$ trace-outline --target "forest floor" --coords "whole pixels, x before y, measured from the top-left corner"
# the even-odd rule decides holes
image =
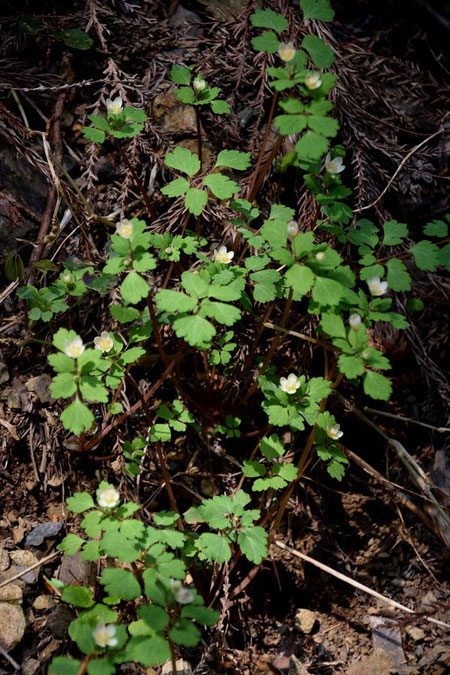
[[[227,611],[221,633],[211,631],[204,643],[183,653],[195,673],[350,675],[442,675],[450,670],[449,630],[427,619],[449,622],[447,531],[398,456],[374,427],[401,444],[423,469],[442,505],[448,504],[450,473],[445,434],[450,400],[444,367],[448,360],[448,279],[424,272],[414,280],[414,292],[426,305],[408,332],[387,331],[374,337],[392,361],[393,400],[357,417],[350,404],[362,410],[371,402],[344,388],[343,421],[351,466],[340,484],[313,464],[291,497],[279,533],[281,542],[416,612],[410,615],[274,545],[256,576]],[[16,249],[27,265],[49,202],[48,170],[40,139],[25,128],[50,131],[64,166],[97,213],[105,216],[139,197],[114,145],[93,149],[79,132],[100,96],[122,90],[149,113],[148,135],[131,144],[130,157],[146,180],[155,181],[166,151],[176,141],[195,149],[196,129],[193,109],[176,101],[168,73],[173,62],[200,63],[206,78],[220,85],[234,112],[222,125],[211,114],[204,117],[205,154],[223,146],[257,153],[270,103],[267,84],[261,76],[261,60],[247,44],[246,3],[239,0],[143,1],[137,10],[125,2],[60,2],[44,0],[39,11],[23,2],[23,14],[34,14],[44,28],[36,32],[22,30],[14,4],[1,20],[4,39],[0,56],[0,253],[1,264]],[[1,273],[0,346],[0,633],[11,641],[0,647],[0,673],[46,674],[51,658],[68,650],[67,628],[74,614],[57,599],[47,581],[55,576],[67,583],[90,583],[97,570],[92,564],[51,554],[71,525],[64,500],[79,489],[92,492],[103,478],[115,483],[147,513],[168,506],[157,466],[151,461],[137,483],[123,472],[122,439],[145,429],[145,420],[137,413],[88,454],[80,451],[59,423],[59,410],[49,395],[49,367],[38,343],[30,343],[22,304],[15,294],[17,285]],[[431,3],[363,2],[347,3],[333,2],[337,17],[329,29],[337,54],[341,86],[336,93],[336,112],[341,124],[340,142],[348,149],[356,207],[377,199],[407,152],[438,128],[448,105],[448,64],[444,58],[450,16]],[[385,196],[370,213],[374,220],[395,218],[408,223],[411,231],[420,231],[424,223],[449,212],[447,140],[442,136],[415,152]],[[182,506],[189,507],[190,490],[205,497],[220,493],[237,468],[229,458],[241,461],[252,451],[255,420],[243,425],[243,435],[198,455],[194,440],[181,435],[167,452],[167,464]],[[290,171],[280,180],[276,170],[269,172],[260,197],[260,207],[276,199],[305,213],[307,206]],[[68,27],[91,31],[100,46],[95,52],[72,50],[51,35]],[[46,240],[46,258],[77,256],[86,244],[68,231]],[[159,226],[176,231],[181,209],[166,208],[156,180],[154,196]],[[161,374],[161,364],[152,362],[135,376],[145,392]],[[105,302],[85,306],[80,320],[100,325]],[[274,9],[295,15],[299,3],[269,2]],[[160,673],[159,669],[123,665],[119,673]],[[49,555],[51,559],[7,585],[2,583]],[[102,237],[99,223],[92,223],[88,241],[97,244]],[[48,526],[41,541],[32,534],[44,523]],[[47,328],[41,322],[39,339],[46,340]],[[20,632],[24,620],[25,634],[18,642],[13,630]],[[171,395],[168,382],[157,395]],[[404,422],[406,416],[427,426]]]

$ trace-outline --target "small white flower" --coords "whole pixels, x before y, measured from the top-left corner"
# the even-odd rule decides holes
[[[343,435],[343,433],[340,429],[340,425],[339,424],[335,424],[327,428],[327,434],[331,439],[336,440],[340,439]]]
[[[278,49],[278,54],[284,62],[289,62],[293,60],[296,54],[296,50],[292,41],[287,43],[280,43]]]
[[[114,647],[118,644],[118,640],[115,636],[117,631],[116,630],[116,626],[113,624],[98,624],[94,629],[92,633],[94,638],[95,643],[101,648],[110,647]]]
[[[367,282],[368,284],[369,290],[372,296],[380,296],[385,294],[388,289],[388,285],[387,281],[381,281],[379,277],[373,277]]]
[[[69,272],[67,271],[62,274],[61,278],[64,283],[69,284],[72,282],[72,274]]]
[[[349,320],[349,324],[353,330],[357,331],[361,323],[361,316],[355,313],[350,315]]]
[[[94,342],[95,348],[105,353],[111,351],[114,345],[114,343],[111,337],[108,332],[104,331],[100,335],[94,338]]]
[[[170,578],[169,582],[169,586],[170,590],[174,593],[178,592],[181,589],[182,585],[181,581],[173,578]]]
[[[315,255],[315,259],[319,262],[323,262],[325,260],[325,256],[326,257],[324,252],[319,252]]]
[[[325,160],[325,168],[327,172],[331,175],[341,173],[345,169],[345,165],[343,163],[343,158],[339,156],[331,160],[331,155],[332,154],[328,153]]]
[[[218,250],[215,251],[214,255],[214,259],[221,263],[226,264],[230,264],[234,256],[234,252],[232,251],[227,251],[226,247],[225,246],[221,246]]]
[[[106,103],[107,111],[107,112],[114,115],[118,115],[122,112],[123,108],[123,102],[120,96],[119,96],[114,99],[115,100],[107,99]]]
[[[125,219],[116,224],[116,233],[122,237],[128,240],[131,236],[133,231],[133,224],[127,219]]]
[[[305,84],[308,89],[313,90],[320,88],[322,84],[322,80],[320,78],[320,74],[318,73],[311,73],[306,76],[305,80]]]
[[[287,232],[288,238],[292,240],[297,235],[299,231],[299,227],[297,222],[295,220],[291,220],[287,225]]]
[[[205,89],[207,83],[206,82],[202,76],[196,76],[193,81],[193,88],[196,93],[199,93]]]
[[[80,336],[76,336],[73,340],[66,341],[64,346],[64,350],[66,355],[72,358],[78,358],[85,351],[85,347]]]
[[[176,601],[180,604],[188,604],[192,602],[194,598],[194,594],[188,588],[184,587],[181,587],[175,595],[175,597]]]
[[[287,378],[283,377],[280,378],[280,388],[285,392],[289,394],[295,394],[300,385],[300,383],[296,375],[292,373],[290,373]]]
[[[113,508],[117,506],[120,500],[120,494],[114,487],[109,487],[98,491],[97,498],[98,503],[101,507],[106,508]]]

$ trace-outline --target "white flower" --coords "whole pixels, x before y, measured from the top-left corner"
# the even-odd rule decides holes
[[[116,626],[113,624],[98,624],[94,629],[92,633],[95,642],[98,646],[103,648],[108,647],[114,647],[118,644],[118,640],[115,636],[117,631],[116,630]]]
[[[280,43],[278,49],[278,53],[281,59],[285,62],[289,62],[293,60],[295,56],[296,52],[294,45],[291,41],[287,43]]]
[[[319,252],[315,255],[315,259],[319,262],[323,262],[325,259],[325,253],[323,252]]]
[[[104,330],[100,335],[94,338],[94,342],[95,348],[105,353],[111,351],[114,345],[114,343],[109,333]]]
[[[359,314],[354,313],[350,315],[349,320],[349,324],[353,330],[357,331],[361,323],[361,318]]]
[[[133,224],[127,219],[125,219],[116,224],[116,233],[122,237],[128,240],[131,236],[133,231]]]
[[[322,80],[320,78],[320,74],[318,73],[311,73],[306,76],[305,80],[305,84],[308,89],[313,90],[320,88],[322,84]]]
[[[77,336],[71,340],[65,342],[64,349],[66,355],[72,358],[78,358],[85,351],[85,347],[80,336]]]
[[[215,251],[214,255],[214,259],[221,263],[226,264],[230,264],[234,256],[234,252],[232,251],[227,251],[226,247],[225,246],[221,246],[218,250]]]
[[[62,274],[61,278],[64,283],[69,284],[72,282],[72,274],[69,272],[67,271]]]
[[[300,383],[296,375],[292,373],[290,373],[287,378],[283,377],[280,378],[280,388],[285,392],[289,394],[295,394],[300,385]]]
[[[97,495],[97,499],[98,503],[101,507],[108,508],[114,508],[119,503],[120,499],[120,494],[114,487],[109,487],[98,491]]]
[[[335,424],[327,428],[327,434],[331,439],[336,440],[340,439],[343,435],[343,433],[340,429],[340,425],[339,424]]]
[[[387,289],[388,289],[388,285],[387,281],[381,281],[379,277],[373,277],[367,282],[371,295],[376,296],[380,296],[386,293]]]
[[[287,225],[287,232],[288,238],[292,240],[298,233],[299,229],[298,223],[294,220],[291,220]]]
[[[325,167],[326,171],[330,174],[337,174],[341,172],[345,169],[345,165],[343,163],[343,158],[339,156],[331,160],[331,155],[332,154],[328,153],[325,160]]]
[[[182,586],[181,581],[170,577],[169,582],[169,586],[170,590],[174,593],[178,592],[181,588]]]
[[[206,86],[206,82],[203,78],[203,77],[198,75],[194,78],[193,83],[193,88],[196,93],[199,93],[204,90]]]
[[[107,111],[107,112],[114,115],[118,115],[122,112],[123,108],[123,102],[120,96],[119,96],[114,99],[115,100],[107,99],[106,103]]]
[[[184,587],[181,587],[175,595],[175,597],[176,601],[180,604],[188,604],[192,602],[194,598],[194,594],[188,588]]]

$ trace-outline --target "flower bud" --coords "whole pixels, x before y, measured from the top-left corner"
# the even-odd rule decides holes
[[[193,83],[193,88],[196,93],[199,93],[205,89],[207,83],[206,82],[202,76],[199,75],[194,78]]]
[[[289,239],[291,240],[297,235],[299,231],[299,227],[297,222],[295,220],[291,220],[287,225],[287,234]]]
[[[315,259],[319,262],[323,262],[325,259],[325,253],[323,252],[319,252],[315,255]]]
[[[320,88],[322,85],[322,81],[320,78],[320,74],[318,73],[311,73],[307,75],[305,79],[305,83],[306,87],[310,90],[314,90]]]
[[[357,331],[361,323],[361,318],[359,314],[354,313],[350,315],[349,320],[349,324],[353,330]]]
[[[61,278],[64,283],[69,284],[72,282],[72,274],[69,272],[67,271],[63,273]]]

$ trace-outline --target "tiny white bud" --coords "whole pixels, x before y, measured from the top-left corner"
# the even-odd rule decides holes
[[[69,284],[72,282],[72,274],[69,272],[67,271],[63,273],[61,278],[64,283]]]
[[[192,602],[194,598],[192,591],[185,587],[183,587],[175,594],[175,598],[178,603],[183,604],[188,604]]]
[[[199,93],[205,89],[207,83],[206,82],[202,76],[199,75],[194,78],[193,83],[193,88],[196,93]]]
[[[359,314],[354,313],[350,315],[349,320],[349,324],[353,330],[357,331],[361,323],[361,318]]]
[[[297,222],[295,220],[291,220],[287,225],[287,230],[288,238],[291,240],[297,235],[299,231],[299,227]]]
[[[315,255],[315,259],[319,262],[323,262],[325,259],[325,253],[323,252],[319,252]]]

